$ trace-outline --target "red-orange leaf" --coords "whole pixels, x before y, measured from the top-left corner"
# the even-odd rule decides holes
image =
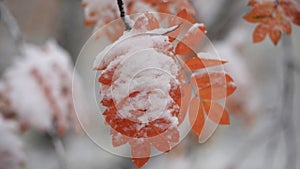
[[[215,66],[221,65],[227,63],[227,62],[222,60],[206,59],[197,57],[193,57],[191,58],[186,60],[185,63],[187,67],[190,71],[194,71],[196,70],[205,68]]]
[[[151,139],[151,144],[158,150],[162,152],[166,152],[170,151],[170,146],[168,141],[165,137],[161,136],[157,136]]]
[[[224,107],[223,107],[219,104],[210,100],[203,102],[205,111],[208,116],[214,123],[222,125],[226,125],[230,124],[230,120],[228,112],[226,111]]]
[[[183,95],[181,101],[180,114],[179,112],[178,119],[178,126],[184,121],[187,111],[191,97],[192,92],[192,88],[191,88],[190,84],[186,83],[181,86],[181,91],[182,89]]]
[[[268,33],[268,26],[264,24],[259,24],[255,29],[253,35],[253,42],[256,43],[263,41]]]
[[[190,123],[192,127],[193,132],[198,136],[200,136],[200,135],[205,123],[204,113],[203,112],[203,108],[199,99],[195,97],[191,100],[190,104],[189,113],[189,117]]]
[[[271,30],[269,34],[270,38],[275,45],[277,45],[278,42],[281,36],[281,31],[277,29],[272,29],[274,30]]]
[[[170,127],[172,128],[168,128],[167,131],[165,131],[162,135],[166,137],[164,138],[167,138],[169,142],[174,142],[174,143],[178,142],[180,137],[178,129],[174,127]]]
[[[191,80],[191,83],[195,85],[201,89],[201,88],[205,88],[216,84],[221,84],[232,83],[233,81],[232,77],[230,77],[227,73],[221,72],[212,72],[208,73],[198,73],[193,76],[193,80]],[[196,81],[196,85],[195,83]]]
[[[225,98],[233,94],[233,93],[236,89],[236,87],[233,83],[229,83],[227,84],[215,84],[205,88],[199,90],[199,94],[200,98],[205,99],[207,99],[216,100]]]
[[[244,16],[244,19],[248,21],[249,22],[255,23],[260,22],[264,19],[270,17],[273,12],[275,8],[275,4],[272,2],[264,2],[266,3],[259,4],[254,6],[249,13]]]
[[[144,141],[141,139],[133,139],[129,141],[131,148],[132,160],[135,165],[139,168],[143,167],[148,161],[150,159],[151,151],[150,143],[145,140]]]
[[[117,132],[113,129],[111,129],[112,141],[113,146],[116,147],[120,146],[127,143],[128,142],[128,138],[125,136]]]
[[[202,24],[194,24],[184,36],[180,41],[176,47],[175,49],[175,53],[179,55],[184,55],[188,53],[201,41],[203,36],[204,36],[206,29],[204,25]]]

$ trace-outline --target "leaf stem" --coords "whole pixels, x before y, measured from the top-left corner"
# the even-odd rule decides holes
[[[132,29],[126,18],[126,14],[125,12],[123,0],[117,0],[119,10],[120,14],[120,16],[125,26],[125,30],[128,31]]]

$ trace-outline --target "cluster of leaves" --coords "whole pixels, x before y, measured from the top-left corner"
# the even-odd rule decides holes
[[[252,7],[251,11],[243,17],[245,20],[252,23],[258,23],[258,25],[255,29],[253,35],[253,39],[254,43],[260,42],[264,40],[269,33],[270,38],[275,45],[279,42],[282,33],[286,33],[290,35],[292,32],[292,28],[291,23],[298,25],[300,25],[300,9],[298,4],[293,0],[279,0],[275,1],[271,0],[250,0],[248,5]]]
[[[16,59],[15,63],[5,71],[1,84],[3,86],[0,92],[2,93],[2,98],[1,102],[3,106],[2,110],[3,116],[12,118],[19,122],[20,128],[24,131],[28,128],[32,128],[38,131],[46,133],[51,132],[63,136],[72,125],[75,120],[75,112],[73,106],[72,94],[71,89],[72,83],[73,69],[69,55],[53,41],[49,41],[45,45],[41,47],[29,44],[25,44],[23,50],[23,56]]]
[[[194,22],[193,16],[184,9],[167,21],[169,27],[177,27],[176,29],[161,35],[162,39],[167,37],[168,41],[153,47],[156,50],[172,58],[179,68],[179,75],[177,78],[180,83],[178,87],[174,86],[169,91],[170,96],[179,108],[171,114],[178,119],[178,124],[174,127],[169,120],[164,118],[155,120],[142,127],[136,127],[140,122],[136,119],[127,119],[122,117],[118,112],[119,105],[115,105],[114,98],[104,97],[109,87],[115,83],[114,77],[119,77],[116,73],[119,67],[107,66],[111,63],[116,63],[116,59],[124,55],[124,52],[117,52],[118,56],[113,55],[113,59],[105,63],[97,63],[95,69],[103,71],[98,79],[102,86],[109,86],[100,88],[103,99],[100,103],[107,108],[103,114],[106,120],[106,124],[110,125],[113,139],[113,145],[118,146],[129,143],[132,151],[132,158],[135,165],[140,168],[148,161],[151,155],[150,145],[152,144],[158,151],[166,152],[170,150],[172,143],[178,143],[180,135],[177,127],[184,121],[188,111],[191,127],[196,135],[200,137],[203,128],[208,118],[216,124],[226,125],[230,123],[229,115],[225,108],[218,103],[218,100],[223,99],[232,94],[236,88],[231,77],[227,74],[223,72],[211,72],[199,73],[199,70],[204,70],[209,67],[218,66],[227,63],[224,61],[204,58],[200,58],[191,50],[200,43],[206,31],[205,25],[196,23],[184,34],[184,21]],[[145,33],[154,32],[161,29],[158,19],[153,15],[149,13],[145,13],[144,15],[136,19],[133,27],[130,32],[125,34]],[[125,100],[133,100],[141,91],[135,91],[127,96]],[[140,109],[132,112],[140,112]],[[180,34],[185,36],[180,38]]]
[[[82,0],[82,6],[85,11],[85,26],[95,26],[95,32],[100,28],[113,21],[119,19],[119,13],[117,3],[113,0]],[[193,8],[187,0],[124,0],[125,5],[127,14],[142,13],[146,11],[151,12],[158,12],[176,15],[176,14],[184,9],[188,12],[189,15],[194,16],[195,12]],[[120,21],[119,25],[112,28],[108,28],[103,32],[108,36],[112,42],[116,40],[122,35],[124,28],[125,30],[124,26]],[[100,38],[103,34],[98,34],[97,37]]]

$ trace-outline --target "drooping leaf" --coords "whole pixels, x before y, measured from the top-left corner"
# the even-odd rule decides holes
[[[270,38],[275,45],[277,45],[278,42],[281,36],[281,31],[278,29],[272,29],[269,33]]]
[[[151,150],[150,143],[145,140],[141,139],[131,139],[129,142],[129,143],[131,147],[132,160],[135,165],[139,168],[141,168],[149,161],[151,153]]]
[[[255,29],[253,35],[253,42],[256,43],[263,41],[268,33],[268,26],[264,24],[259,24]]]

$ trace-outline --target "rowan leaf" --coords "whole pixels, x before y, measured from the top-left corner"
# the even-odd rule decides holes
[[[268,26],[264,24],[259,24],[255,29],[253,35],[253,42],[256,43],[263,41],[266,37],[268,33]]]
[[[194,97],[191,101],[190,103],[189,112],[189,117],[190,123],[192,127],[193,132],[198,136],[200,136],[201,133],[205,123],[205,119],[203,111],[203,108],[199,99],[199,98]]]
[[[270,17],[273,12],[275,8],[275,4],[272,2],[266,2],[264,3],[255,5],[250,11],[249,13],[244,16],[244,19],[248,21],[249,22],[255,23],[263,21],[266,18]]]
[[[151,151],[150,143],[143,139],[131,139],[129,142],[129,143],[131,147],[132,160],[133,162],[138,168],[142,168],[148,161],[150,159]]]
[[[127,143],[129,139],[125,136],[120,133],[117,132],[113,129],[111,129],[112,143],[114,147],[117,147]]]
[[[277,45],[278,42],[281,36],[281,31],[278,29],[272,29],[269,33],[270,38],[275,45]]]
[[[181,85],[181,90],[183,93],[182,100],[181,98],[181,103],[180,112],[178,116],[178,126],[183,122],[186,116],[187,112],[191,97],[192,91],[192,87],[187,83],[183,83],[185,84]]]
[[[180,41],[176,47],[175,49],[175,53],[179,55],[184,55],[188,53],[201,41],[203,37],[206,32],[206,29],[204,25],[202,24],[194,24],[188,31]]]
[[[230,120],[229,115],[225,108],[223,107],[218,103],[214,102],[210,100],[205,100],[203,103],[205,111],[207,115],[214,123],[222,125],[228,125],[230,124]]]
[[[185,62],[185,66],[191,71],[193,71],[205,68],[210,67],[221,65],[227,63],[227,61],[211,59],[208,59],[196,57],[192,57],[188,59]]]

